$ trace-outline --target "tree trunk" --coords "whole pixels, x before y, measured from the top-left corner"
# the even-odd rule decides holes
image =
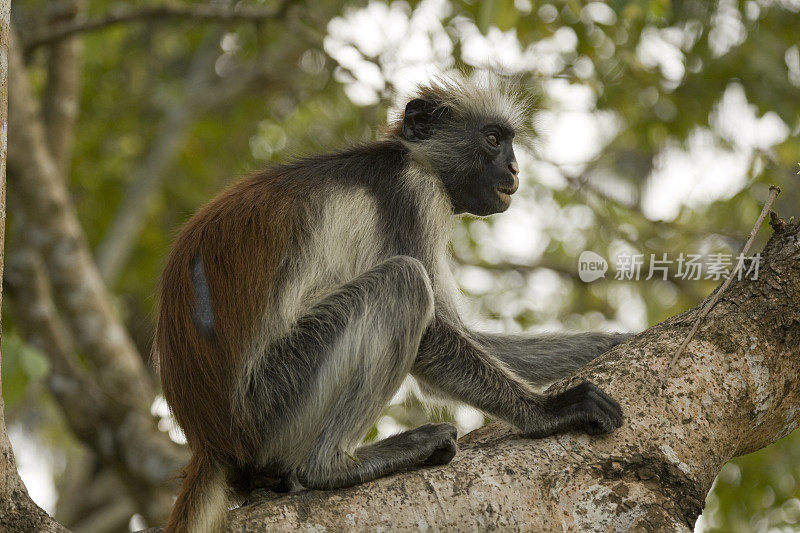
[[[4,418],[2,395],[2,384],[0,381],[0,531],[65,531],[29,498],[27,491],[17,472],[13,452],[7,435]],[[7,98],[8,94],[8,69],[10,25],[10,0],[0,0],[0,276],[3,268],[3,251],[5,220],[5,188],[8,118]],[[2,298],[2,286],[0,286],[0,302]]]

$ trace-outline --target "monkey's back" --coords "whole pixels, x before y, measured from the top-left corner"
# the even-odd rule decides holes
[[[307,168],[289,165],[277,166],[233,184],[193,216],[180,233],[164,268],[161,283],[161,304],[153,352],[159,364],[164,395],[191,446],[214,449],[241,463],[250,460],[260,447],[261,436],[252,433],[253,427],[231,403],[232,390],[240,381],[247,364],[267,352],[271,342],[288,333],[293,323],[319,300],[392,253],[381,235],[377,201],[366,184],[350,183],[337,178],[335,169],[311,160],[321,173],[314,181],[307,180]],[[193,262],[200,259],[208,287],[213,327],[206,334],[193,318],[198,297],[192,276]]]
[[[245,460],[249,454],[247,443],[242,441],[230,403],[230,388],[243,354],[254,334],[253,330],[271,295],[295,227],[297,191],[281,189],[282,181],[274,169],[242,179],[231,186],[195,214],[181,231],[163,270],[160,289],[160,309],[153,351],[159,364],[164,395],[192,448],[210,447],[237,460]],[[201,259],[208,285],[214,328],[204,335],[193,320],[196,298],[192,277],[193,260]]]

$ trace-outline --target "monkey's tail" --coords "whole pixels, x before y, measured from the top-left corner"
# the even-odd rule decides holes
[[[176,501],[165,528],[164,533],[218,533],[225,530],[229,498],[229,493],[224,471],[218,464],[212,461],[204,453],[195,453],[185,469],[182,484]]]

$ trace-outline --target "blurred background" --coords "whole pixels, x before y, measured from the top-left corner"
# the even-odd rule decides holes
[[[81,532],[129,531],[157,524],[171,502],[168,481],[187,455],[158,390],[149,356],[155,316],[157,278],[177,228],[202,204],[238,176],[270,163],[379,136],[398,99],[417,83],[454,69],[469,73],[486,70],[509,76],[536,98],[536,144],[519,154],[522,182],[509,210],[494,219],[460,218],[451,249],[456,276],[469,301],[470,319],[490,330],[640,330],[694,306],[719,283],[713,279],[681,279],[679,254],[735,258],[774,183],[784,190],[773,208],[787,220],[800,211],[800,0],[641,0],[604,2],[509,0],[479,1],[232,1],[159,3],[94,0],[14,0],[12,10],[15,44],[27,83],[11,88],[7,262],[2,318],[2,375],[7,424],[21,474],[34,500],[68,528]],[[771,447],[729,463],[718,476],[696,531],[800,531],[800,436],[796,432]],[[455,421],[462,434],[488,421],[469,407],[424,409],[409,381],[366,437],[371,440],[434,418]],[[578,276],[578,256],[589,249],[610,261],[606,277],[586,284]],[[614,279],[615,257],[642,253],[646,263],[640,280]],[[668,274],[645,279],[650,256],[671,261]],[[758,252],[771,232],[765,228],[751,251]],[[42,216],[53,201],[58,215]]]

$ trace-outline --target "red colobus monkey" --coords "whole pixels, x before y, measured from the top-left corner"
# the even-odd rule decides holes
[[[161,304],[154,349],[160,369],[164,395],[193,452],[166,531],[218,531],[224,527],[229,495],[252,487],[253,479],[281,479],[281,486],[332,489],[364,482],[408,467],[447,464],[456,452],[456,428],[447,424],[428,424],[362,447],[359,443],[409,372],[426,388],[512,423],[530,437],[543,437],[569,428],[595,434],[611,432],[622,424],[622,411],[616,402],[588,381],[555,396],[536,393],[532,387],[559,379],[626,338],[621,334],[592,333],[531,336],[482,333],[466,328],[453,305],[457,291],[448,263],[447,248],[453,215],[463,213],[484,216],[506,210],[518,185],[518,167],[511,141],[523,129],[527,111],[510,92],[463,80],[440,80],[419,88],[401,117],[382,140],[272,166],[231,186],[199,211],[184,227],[169,257],[161,281]]]

